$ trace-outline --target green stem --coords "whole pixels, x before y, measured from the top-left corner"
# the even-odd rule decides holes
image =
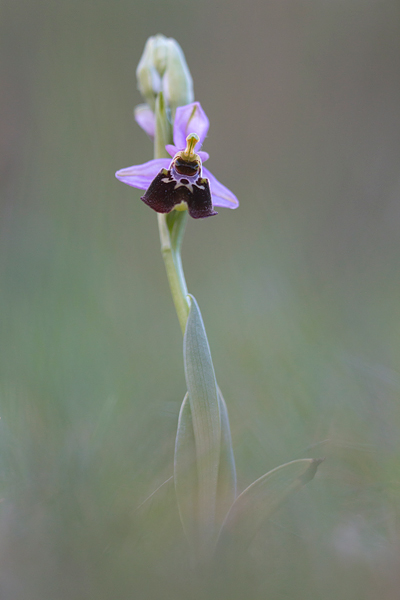
[[[158,213],[158,223],[162,254],[166,269],[169,285],[182,332],[184,334],[189,311],[188,292],[182,265],[181,256],[181,246],[187,219],[187,211],[179,212],[174,210],[167,215]],[[162,93],[157,96],[155,111],[156,121],[156,128],[154,146],[154,158],[170,158],[165,149],[165,144],[173,144],[172,133],[172,128],[167,116]]]
[[[167,220],[167,215],[158,213],[158,222],[161,246],[161,250],[165,265],[169,284],[172,296],[183,335],[186,328],[186,324],[189,312],[189,306],[187,298],[188,293],[181,260],[180,248],[174,248],[171,241],[171,235]]]

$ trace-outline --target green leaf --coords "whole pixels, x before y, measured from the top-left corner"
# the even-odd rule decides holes
[[[180,410],[175,448],[174,472],[175,488],[179,512],[184,531],[193,549],[197,548],[199,543],[198,494],[198,488],[196,454],[194,433],[189,398],[188,394],[186,394]],[[220,528],[230,507],[235,500],[236,492],[236,474],[227,409],[225,402],[219,389],[219,405],[221,417],[221,450],[218,475],[216,510],[216,531]]]
[[[317,459],[299,459],[277,467],[254,482],[239,495],[233,504],[223,524],[219,541],[219,547],[224,546],[225,548],[236,543],[246,547],[251,541],[263,522],[267,519],[294,493],[314,477],[321,460]]]
[[[221,422],[221,450],[218,477],[216,513],[216,526],[220,528],[226,516],[236,497],[236,470],[232,444],[228,413],[226,404],[221,392],[218,387],[220,416]]]
[[[175,488],[179,512],[183,528],[192,548],[196,547],[198,543],[198,486],[197,475],[196,452],[191,412],[189,398],[188,394],[186,394],[180,409],[175,447],[174,466],[174,478]]]
[[[216,503],[220,454],[221,432],[221,427],[217,385],[208,342],[203,322],[199,308],[195,299],[191,296],[191,304],[184,337],[184,366],[191,411],[195,443],[198,480],[198,510],[200,545],[204,551],[209,546],[215,535]]]

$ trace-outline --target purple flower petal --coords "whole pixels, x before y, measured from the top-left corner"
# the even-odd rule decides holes
[[[172,158],[173,157],[174,157],[177,152],[179,151],[177,147],[176,149],[176,146],[171,144],[167,144],[165,147],[165,148]]]
[[[196,146],[197,151],[203,164],[209,157],[208,153],[199,150],[207,134],[209,126],[209,121],[199,102],[196,102],[177,108],[174,125],[174,144],[166,144],[166,150],[172,157],[186,148],[186,137],[191,133],[196,133],[200,139]],[[116,172],[116,177],[126,184],[140,189],[147,190],[143,200],[148,194],[150,186],[155,184],[155,180],[158,175],[162,176],[161,169],[169,169],[171,162],[168,158],[154,159],[143,164],[122,169]],[[235,195],[212,175],[209,170],[203,167],[202,172],[203,177],[208,179],[212,198],[212,205],[216,207],[225,207],[233,209],[238,207],[239,203]],[[135,110],[135,118],[138,123],[150,137],[154,137],[155,131],[155,116],[148,105],[139,105]],[[196,218],[201,218],[194,214],[189,205],[189,212]],[[168,212],[176,202],[166,209],[160,212]],[[210,216],[203,213],[199,216]],[[156,210],[156,206],[151,206]]]
[[[199,151],[198,154],[199,155],[202,162],[203,163],[209,159],[209,154],[207,152],[203,151]]]
[[[209,127],[209,121],[199,102],[196,102],[177,108],[174,123],[174,145],[178,148],[183,150],[186,146],[186,137],[191,133],[195,133],[199,136],[200,141],[195,147],[200,148],[207,134]]]
[[[135,107],[134,112],[134,116],[136,121],[143,130],[153,139],[155,135],[155,115],[147,104],[142,104]]]
[[[237,208],[240,205],[235,195],[227,188],[218,181],[215,176],[211,174],[209,170],[203,167],[203,176],[209,179],[213,202],[213,205],[217,207],[225,207],[233,209]]]
[[[133,166],[117,171],[115,175],[117,179],[118,179],[124,183],[133,187],[145,190],[149,187],[153,180],[162,168],[168,169],[170,165],[171,161],[165,157],[160,159],[156,159],[140,165]]]

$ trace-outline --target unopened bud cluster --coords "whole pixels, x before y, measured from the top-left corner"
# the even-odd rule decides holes
[[[173,119],[177,107],[189,104],[194,101],[193,86],[193,81],[182,50],[178,43],[172,38],[167,38],[161,34],[148,38],[136,72],[139,90],[154,113],[157,95],[162,92]]]

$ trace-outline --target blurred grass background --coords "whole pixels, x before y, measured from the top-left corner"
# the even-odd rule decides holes
[[[0,392],[0,598],[7,600],[249,598],[348,600],[397,600],[400,581],[399,233],[400,227],[400,4],[394,0],[215,1],[168,0],[3,0],[0,5],[0,289],[1,329]],[[115,181],[114,170],[151,159],[151,144],[133,120],[132,109],[140,100],[134,73],[147,37],[160,32],[176,38],[183,48],[194,79],[195,94],[212,122],[205,148],[210,154],[210,170],[241,199],[238,211],[220,209],[218,217],[188,224],[183,255],[189,289],[199,302],[206,325],[218,380],[229,407],[240,490],[266,471],[285,461],[305,456],[327,457],[317,477],[278,513],[233,565],[219,565],[211,581],[195,581],[187,572],[186,553],[171,489],[165,488],[154,502],[136,509],[155,488],[171,475],[178,410],[185,391],[180,333],[161,260],[155,214],[139,200],[140,192]]]

